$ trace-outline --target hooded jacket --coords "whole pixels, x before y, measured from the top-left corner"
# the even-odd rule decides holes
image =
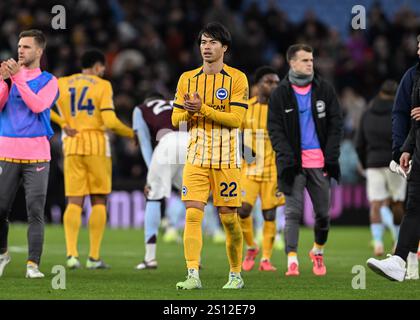
[[[363,168],[376,168],[387,167],[392,159],[392,115],[393,99],[383,99],[378,97],[373,100],[372,106],[369,109],[365,111],[361,118],[358,132],[356,138],[356,149],[358,156]]]

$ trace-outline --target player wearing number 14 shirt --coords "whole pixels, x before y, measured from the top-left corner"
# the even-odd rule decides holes
[[[115,114],[113,100],[113,94],[110,82],[101,78],[105,71],[105,58],[102,52],[95,50],[91,50],[84,53],[81,60],[82,64],[82,73],[60,78],[58,82],[60,95],[56,103],[60,116],[53,112],[51,119],[63,128],[63,137],[65,193],[68,198],[68,204],[63,217],[67,254],[67,267],[72,268],[80,268],[77,243],[84,197],[90,195],[92,206],[89,221],[90,252],[85,266],[90,269],[102,269],[108,267],[100,258],[100,247],[106,224],[106,196],[111,192],[112,160],[109,140],[105,130],[109,129],[122,136],[134,138],[134,131],[119,121]]]

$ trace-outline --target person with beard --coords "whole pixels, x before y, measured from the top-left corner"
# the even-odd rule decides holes
[[[21,32],[19,36],[18,49],[18,62],[11,58],[1,63],[0,70],[0,277],[5,267],[11,260],[8,250],[8,234],[9,228],[8,219],[15,196],[20,183],[24,184],[28,219],[28,247],[29,255],[27,261],[26,278],[43,278],[44,274],[39,269],[44,239],[44,214],[48,183],[51,156],[49,139],[54,135],[50,123],[50,109],[53,105],[58,95],[58,88],[57,79],[51,74],[40,69],[40,60],[46,47],[46,38],[41,31],[33,29]]]

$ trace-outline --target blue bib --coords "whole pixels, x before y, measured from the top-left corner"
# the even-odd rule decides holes
[[[320,145],[318,137],[316,132],[315,123],[313,119],[312,113],[311,102],[311,90],[306,95],[302,95],[295,92],[295,95],[297,100],[299,112],[299,117],[301,137],[301,150],[319,149]]]
[[[58,92],[51,106],[39,114],[32,112],[23,100],[15,84],[13,84],[9,93],[8,99],[4,108],[0,114],[0,136],[7,137],[14,137],[16,138],[48,136],[48,139],[52,137],[54,133],[51,127],[50,120],[50,109],[54,104],[58,96]],[[44,71],[37,77],[27,82],[30,89],[36,94],[53,78],[53,75]]]

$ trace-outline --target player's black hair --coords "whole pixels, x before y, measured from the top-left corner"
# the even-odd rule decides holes
[[[95,63],[99,62],[104,65],[105,65],[105,57],[104,53],[99,50],[95,49],[91,49],[86,51],[85,51],[81,58],[81,65],[83,69],[89,68],[93,67]]]
[[[229,49],[231,45],[232,40],[231,39],[231,35],[227,28],[225,26],[218,22],[210,22],[200,31],[197,40],[198,46],[200,46],[201,42],[202,35],[205,35],[215,40],[220,41],[223,46],[226,45],[229,51]]]
[[[394,97],[396,94],[398,88],[398,84],[396,81],[387,79],[389,80],[385,80],[381,86],[380,91],[381,92],[386,95]]]
[[[304,44],[294,44],[289,47],[286,54],[287,62],[290,62],[295,56],[297,52],[302,50],[311,53],[313,53],[314,50],[313,49],[310,45]]]
[[[263,77],[268,74],[277,74],[276,70],[273,68],[269,66],[261,66],[263,67],[259,67],[255,72],[254,79],[255,83],[258,83],[261,79]]]
[[[19,39],[26,37],[32,37],[35,39],[34,40],[40,48],[45,49],[46,47],[46,42],[47,44],[46,38],[42,31],[35,29],[29,29],[31,30],[26,30],[21,32],[19,35]]]

